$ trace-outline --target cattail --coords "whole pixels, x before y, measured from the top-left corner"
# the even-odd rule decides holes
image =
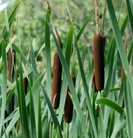
[[[54,57],[53,71],[53,75],[52,90],[52,104],[55,110],[56,109],[59,107],[60,98],[61,86],[62,69],[62,67],[59,57],[58,53],[56,50]],[[54,29],[57,41],[58,41],[58,43],[62,49],[62,43],[59,35],[55,27],[54,28]]]
[[[95,75],[95,79],[96,89],[100,91],[104,88],[104,55],[105,41],[105,37],[101,35],[95,35],[94,38],[94,63]]]
[[[73,104],[71,98],[70,94],[71,96],[70,91],[68,87],[66,98],[64,110],[64,118],[67,123],[70,123],[72,119],[73,113]],[[75,86],[75,83],[76,79],[73,75],[72,78],[74,86]]]
[[[53,72],[53,76],[52,89],[52,102],[54,109],[57,109],[59,107],[60,95],[61,87],[61,83],[62,69],[61,63],[59,57],[57,50],[54,56]]]

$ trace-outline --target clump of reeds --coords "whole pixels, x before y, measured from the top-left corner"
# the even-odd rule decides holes
[[[56,109],[59,107],[60,98],[61,86],[62,71],[62,67],[60,59],[58,53],[58,51],[56,51],[54,55],[53,71],[53,75],[52,90],[52,104],[55,110]],[[59,35],[56,29],[55,28],[55,32],[58,43],[62,49],[62,43]]]
[[[71,93],[68,87],[66,98],[64,110],[64,118],[67,123],[70,123],[72,121],[73,113],[73,104],[71,98]],[[74,86],[75,86],[75,83],[76,79],[73,75],[72,78]]]

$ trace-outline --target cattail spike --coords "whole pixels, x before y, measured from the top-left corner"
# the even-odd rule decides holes
[[[104,53],[105,41],[105,37],[104,37],[100,35],[95,35],[94,38],[94,63],[95,75],[95,79],[96,89],[100,91],[104,88]]]
[[[67,123],[70,123],[72,121],[73,111],[73,104],[71,98],[70,94],[71,96],[70,91],[68,87],[66,98],[64,110],[64,118]],[[74,86],[75,86],[76,79],[73,75],[72,78]]]
[[[60,95],[61,87],[61,83],[62,69],[61,63],[59,57],[57,50],[54,56],[54,60],[53,71],[53,76],[52,91],[52,102],[54,109],[57,109],[59,107]]]

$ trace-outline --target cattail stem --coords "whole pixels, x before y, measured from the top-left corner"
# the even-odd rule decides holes
[[[54,29],[56,37],[57,40],[59,45],[60,45],[60,46],[62,50],[62,44],[61,39],[57,31],[56,27],[54,27]]]
[[[102,18],[102,34],[104,37],[104,21],[106,10],[106,0],[104,0],[104,8]]]
[[[68,87],[66,98],[64,110],[64,118],[67,123],[70,123],[72,119],[73,113],[73,104],[71,98],[71,94],[69,89]],[[74,86],[75,86],[75,83],[76,79],[73,75],[72,78]]]
[[[98,22],[99,18],[98,7],[98,0],[95,0],[95,15],[96,27],[96,34],[99,34],[99,26]]]
[[[100,91],[104,88],[104,53],[105,41],[105,37],[104,37],[100,35],[95,35],[94,38],[94,63],[95,75],[95,79],[96,89]]]

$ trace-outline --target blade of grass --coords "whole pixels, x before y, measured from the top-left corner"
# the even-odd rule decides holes
[[[66,47],[65,58],[68,66],[70,69],[70,60],[72,52],[72,47],[73,49],[72,45],[73,39],[73,25],[75,24],[71,23],[68,34]],[[63,71],[63,80],[62,84],[63,82],[62,86],[60,102],[60,106],[59,119],[60,124],[61,122],[64,111],[65,100],[66,96],[67,86],[67,80]]]
[[[45,28],[45,48],[46,60],[46,64],[47,78],[47,88],[48,96],[51,97],[51,90],[52,92],[51,85],[52,82],[51,77],[51,58],[50,43],[50,30],[49,26],[50,22],[50,9],[48,9],[46,13],[46,17]]]
[[[30,110],[31,124],[31,134],[32,138],[36,138],[36,129],[35,116],[34,108],[34,104],[33,101],[34,103],[32,94],[32,90],[30,87]]]
[[[61,127],[59,123],[53,108],[50,100],[49,99],[49,98],[46,91],[45,90],[43,85],[41,83],[41,88],[44,94],[44,97],[46,101],[48,106],[53,120],[55,124],[58,128],[59,129],[60,137],[63,138]]]
[[[93,14],[93,10],[91,13],[90,11],[90,14],[86,21],[84,23],[77,35],[77,42],[79,40],[84,30],[88,23],[91,19]]]
[[[122,129],[122,127],[126,122],[127,121],[123,118],[120,118],[120,116],[117,116],[115,113],[115,120],[114,125],[112,129],[113,129],[112,133],[112,135],[110,131],[110,134],[112,138],[116,136],[117,132],[118,134],[121,127]],[[118,102],[118,103],[121,107],[122,103],[124,97],[125,89],[125,83],[123,78],[122,81],[120,91]]]
[[[104,138],[106,138],[106,128],[105,130],[104,125],[103,116],[102,109],[100,107],[99,112],[99,120],[100,130],[99,137]]]
[[[66,48],[65,57],[68,67],[70,66],[70,60],[72,52],[72,48],[73,36],[73,29],[74,23],[71,23],[69,30],[68,36],[67,39],[67,43]]]
[[[25,98],[24,91],[23,76],[22,69],[22,65],[20,62],[20,79],[19,83],[17,77],[16,79],[17,87],[19,102],[19,106],[20,112],[21,124],[24,137],[27,138],[29,137],[29,130],[28,123],[27,112]]]
[[[130,20],[130,24],[132,31],[133,34],[133,23],[132,25],[133,19],[133,12],[131,8],[131,4],[130,0],[126,0],[127,7],[128,11],[128,15]],[[132,4],[132,6],[133,6],[133,5]]]
[[[113,38],[110,45],[109,52],[107,53],[109,53],[107,58],[106,65],[105,69],[106,69],[105,73],[109,74],[108,75],[104,91],[103,92],[103,96],[106,97],[108,96],[106,95],[108,95],[111,83],[111,79],[113,75],[112,76],[113,70],[113,66],[114,58],[116,54],[117,50],[116,49],[116,42],[114,38]],[[128,16],[126,16],[123,23],[121,27],[121,34],[123,35],[124,32],[128,23]]]
[[[9,28],[10,28],[16,16],[16,14],[18,10],[19,6],[21,2],[20,0],[18,3],[11,14],[9,18],[9,22],[8,20],[9,24]],[[6,26],[5,26],[2,32],[2,35],[5,39],[7,35],[7,33]],[[0,41],[1,43],[1,39],[0,37]]]
[[[1,109],[0,116],[1,114],[0,123],[0,138],[2,133],[2,128],[4,121],[5,112],[6,108],[6,99],[7,85],[7,63],[6,59],[7,61],[6,56],[6,42],[4,41],[2,41],[2,62],[4,63],[2,71],[2,75],[1,90],[1,94],[2,98],[1,103]]]
[[[15,124],[18,120],[20,118],[19,109],[20,108],[16,108],[15,111],[15,113],[12,119],[7,127],[5,131],[6,134],[8,135],[10,131],[11,131]],[[42,83],[41,82],[43,78],[43,74],[42,74],[39,76],[38,77],[31,88],[31,89],[33,93],[34,96],[36,92],[36,88],[38,88],[38,83]],[[30,94],[29,92],[26,96],[26,101],[25,99],[26,103],[26,106],[28,106],[30,102]],[[4,138],[4,135],[1,137]]]
[[[126,120],[125,119],[121,119],[121,121],[120,119],[114,127],[114,132],[113,130],[112,134],[110,138],[115,138],[117,134],[126,124]]]
[[[128,57],[128,62],[130,63],[132,57],[133,49],[133,41],[132,43],[129,50]]]
[[[90,100],[88,88],[85,76],[85,71],[84,73],[83,65],[80,54],[77,41],[75,36],[75,44],[77,53],[78,59],[80,70],[82,80],[85,93],[87,105],[88,106],[89,114],[90,119],[91,123],[94,133],[95,137],[97,138],[98,136],[98,134],[96,126],[96,122],[95,121],[93,112],[91,104],[91,100]]]
[[[133,100],[131,94],[131,92],[129,91],[131,91],[129,83],[126,77],[124,79],[125,85],[124,98],[125,96],[124,100],[125,98],[126,108],[126,118],[127,122],[128,134],[129,138],[132,138],[133,134],[132,127],[133,129],[133,117],[132,119],[133,111]]]
[[[108,99],[104,98],[101,98],[97,100],[96,101],[97,104],[106,105],[110,107],[116,111],[121,114],[123,114],[124,111],[119,105],[112,101]]]
[[[42,120],[41,113],[41,104],[40,97],[40,93],[39,91],[38,102],[38,138],[42,138],[42,123],[41,118]]]
[[[129,66],[126,54],[124,47],[123,40],[122,42],[122,37],[118,27],[118,23],[117,22],[115,13],[113,5],[111,0],[107,0],[108,9],[111,20],[114,33],[116,41],[118,51],[119,51],[121,61],[124,68],[126,75],[127,73],[127,78],[129,81],[131,89],[132,92],[133,88],[133,81],[131,76],[132,76],[130,72]]]
[[[36,63],[35,58],[35,54],[32,43],[31,38],[30,39],[31,48],[30,55],[30,60],[32,67],[35,77],[36,78],[38,74],[38,72]]]

